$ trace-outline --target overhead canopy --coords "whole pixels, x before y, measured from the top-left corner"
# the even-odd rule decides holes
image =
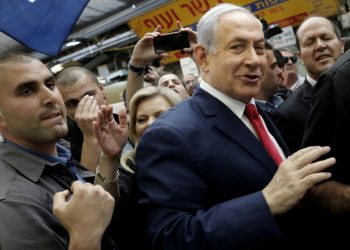
[[[111,24],[110,18],[118,19],[118,14],[121,14],[125,12],[140,12],[140,7],[143,12],[155,7],[156,2],[161,3],[167,1],[157,1],[153,0],[149,1],[135,0],[90,0],[72,30],[68,38],[74,38],[78,37],[87,39],[97,35],[99,35],[117,26],[127,22],[129,20],[116,20]],[[23,45],[0,31],[0,54],[2,54],[11,51],[21,51],[32,52],[33,50]],[[8,5],[9,0],[0,0],[0,9]],[[47,1],[45,0],[20,0],[23,1],[34,4],[40,1]],[[35,53],[40,58],[46,58],[47,55],[40,53]],[[70,4],[72,0],[66,0],[64,1],[58,1],[64,4]],[[99,23],[99,27],[95,26]],[[65,49],[63,46],[62,51]],[[106,21],[106,25],[103,25]]]

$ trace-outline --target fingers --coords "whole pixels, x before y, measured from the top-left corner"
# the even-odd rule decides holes
[[[154,32],[160,32],[160,31],[162,27],[161,25],[157,25],[156,30],[155,28]]]
[[[119,118],[119,125],[121,128],[126,127],[127,127],[127,113],[125,107],[124,107],[120,109],[119,112],[118,116]]]
[[[72,194],[73,192],[73,194],[77,192],[77,189],[78,191],[80,187],[81,189],[84,184],[80,181],[74,181],[72,184],[70,190]]]
[[[111,106],[102,105],[100,108],[99,112],[97,114],[97,120],[98,122],[101,126],[106,124],[110,121],[113,120],[113,107]]]
[[[331,173],[327,172],[318,172],[316,173],[315,173],[308,175],[302,180],[301,185],[305,186],[305,190],[304,195],[306,191],[307,190],[316,184],[326,180],[330,178],[331,177]]]
[[[80,101],[78,105],[76,110],[74,119],[76,119],[83,111],[83,109],[87,100],[90,97],[88,96],[84,96]]]
[[[315,162],[307,165],[301,169],[300,170],[299,172],[301,176],[302,177],[306,176],[306,179],[308,175],[312,175],[314,173],[318,173],[335,164],[336,161],[334,157],[319,161],[317,161]],[[325,173],[329,175],[324,176],[325,178],[328,176],[330,177],[330,173]],[[322,177],[324,175],[320,176]]]
[[[64,207],[66,203],[66,200],[70,193],[69,190],[63,190],[65,191],[58,192],[54,194],[53,199],[53,212],[55,216],[61,211],[64,210]]]
[[[70,193],[69,190],[63,190],[65,191],[58,192],[54,194],[53,201],[57,203],[61,203],[65,202],[67,197],[68,197]]]
[[[322,156],[330,152],[330,147],[317,147],[300,156],[297,160],[298,161],[303,164],[306,163],[310,163],[316,160]]]
[[[176,23],[179,30],[183,29],[183,25],[182,25],[181,21],[177,20]]]
[[[300,150],[295,153],[289,157],[288,158],[285,162],[289,162],[287,163],[294,162],[297,166],[301,167],[305,165],[314,161],[323,155],[327,154],[330,150],[330,147],[326,146],[326,147],[315,146],[311,146]]]
[[[287,158],[289,158],[293,160],[298,158],[304,154],[316,148],[318,148],[318,146],[308,146],[310,147],[303,148],[297,151]]]
[[[93,203],[97,201],[96,199],[108,201],[109,200],[114,202],[114,198],[111,196],[109,192],[105,191],[105,189],[100,185],[94,185],[90,183],[83,183],[79,181],[76,181],[71,185],[72,199],[77,199],[77,201],[86,200],[84,201]]]
[[[96,121],[93,121],[92,125],[95,136],[97,139],[101,138],[103,132],[112,121],[116,123],[114,120],[113,113],[113,107],[111,106],[102,105],[98,111],[97,113],[97,117]],[[122,125],[127,127],[127,120],[125,124]],[[123,116],[122,119],[123,121]]]
[[[141,40],[142,40],[146,39],[144,40],[152,39],[157,36],[161,34],[160,31],[162,27],[161,25],[157,25],[156,29],[152,32],[147,32]]]
[[[77,107],[76,113],[75,115],[75,119],[79,119],[79,118],[93,115],[97,112],[95,112],[96,108],[99,108],[96,100],[94,96],[85,95],[80,101]]]
[[[95,117],[98,117],[98,112],[100,109],[101,108],[97,105],[96,104],[93,108],[93,111],[92,111]]]

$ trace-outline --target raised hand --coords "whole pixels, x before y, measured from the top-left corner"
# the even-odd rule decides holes
[[[149,63],[157,59],[160,59],[168,55],[166,54],[168,53],[156,54],[154,51],[153,42],[153,38],[160,35],[160,31],[161,27],[162,26],[158,25],[155,30],[154,32],[150,32],[145,34],[137,43],[134,48],[133,53],[130,60],[130,64],[134,66],[142,68],[146,66]]]
[[[318,183],[330,178],[331,174],[327,172],[321,172],[335,163],[335,158],[330,158],[319,161],[315,161],[321,156],[326,154],[330,151],[330,147],[323,147],[315,146],[313,147],[308,147],[300,150],[295,153],[282,162],[270,183],[263,189],[263,194],[271,210],[272,214],[280,214],[286,212],[296,204],[305,194],[309,188]]]
[[[187,48],[183,49],[183,52],[188,54],[192,55],[194,51],[194,47],[197,43],[197,33],[190,28],[188,27],[184,28],[181,22],[178,19],[176,23],[180,32],[187,32],[188,34],[190,44],[190,48]]]
[[[97,120],[97,116],[99,109],[97,102],[93,96],[92,96],[87,95],[82,98],[77,107],[76,112],[74,117],[74,121],[75,121],[85,137],[93,137],[94,135],[92,124],[92,122]]]
[[[99,145],[104,154],[108,156],[113,157],[119,155],[126,143],[128,138],[128,133],[127,116],[125,108],[122,108],[119,112],[119,124],[114,120],[112,112],[113,109],[112,106],[108,106],[102,105],[98,113],[97,121],[94,121],[93,124],[94,132]]]

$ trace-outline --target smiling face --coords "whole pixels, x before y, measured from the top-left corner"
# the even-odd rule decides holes
[[[138,105],[136,113],[136,121],[135,128],[138,141],[139,140],[145,131],[160,115],[171,107],[171,106],[167,99],[164,97],[160,95],[155,95],[157,96],[154,96],[144,100]]]
[[[300,55],[309,74],[314,80],[318,80],[319,76],[325,71],[331,67],[341,55],[343,51],[344,46],[342,40],[338,38],[336,34],[330,21],[325,18],[319,17],[312,17],[304,22],[300,27],[297,33],[298,38],[300,47]]]
[[[165,87],[172,89],[177,93],[180,95],[182,100],[186,99],[188,96],[187,90],[186,89],[181,81],[177,75],[173,74],[166,74],[162,76],[161,76],[158,81],[158,86]]]
[[[266,69],[266,58],[265,51],[264,36],[261,23],[251,14],[239,11],[235,11],[224,14],[220,18],[216,26],[216,30],[212,52],[200,45],[195,48],[196,58],[201,70],[204,81],[205,80],[215,88],[227,95],[243,102],[248,103],[252,97],[256,96],[260,89],[262,78]]]
[[[44,64],[37,60],[33,60],[21,62],[8,62],[0,64],[0,126],[1,134],[7,139],[19,144],[44,152],[52,152],[56,142],[67,134],[66,114],[66,110],[60,93],[56,87],[53,75]]]

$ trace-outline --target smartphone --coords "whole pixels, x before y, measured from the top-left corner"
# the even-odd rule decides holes
[[[187,32],[172,32],[174,33],[169,33],[163,34],[154,38],[153,41],[154,50],[156,54],[164,53],[169,51],[180,50],[184,48],[189,48],[190,46],[189,40]]]

